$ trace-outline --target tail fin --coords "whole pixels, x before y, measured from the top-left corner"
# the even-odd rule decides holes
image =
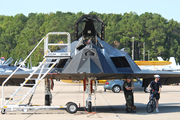
[[[174,57],[170,57],[169,61],[170,61],[172,66],[176,66],[176,61]]]
[[[160,61],[165,61],[161,58],[163,57],[158,57],[156,58]]]

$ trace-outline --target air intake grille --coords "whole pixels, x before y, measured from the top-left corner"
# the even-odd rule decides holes
[[[128,62],[125,57],[111,57],[111,59],[116,67],[117,68],[130,67],[129,63]]]

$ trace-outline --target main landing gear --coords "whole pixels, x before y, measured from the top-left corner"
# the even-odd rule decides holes
[[[97,88],[97,82],[95,78],[93,77],[89,77],[86,79],[85,77],[83,82],[84,84],[84,92],[85,90],[88,95],[88,98],[86,100],[86,107],[88,112],[92,112],[92,102],[90,101],[92,101],[91,97],[93,90],[93,82],[95,79],[95,91]]]

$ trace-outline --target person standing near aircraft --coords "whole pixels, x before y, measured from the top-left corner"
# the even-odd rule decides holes
[[[135,113],[137,112],[132,110],[132,106],[133,92],[131,91],[135,88],[132,86],[132,78],[129,76],[128,76],[126,81],[124,82],[123,86],[124,94],[126,102],[126,113]]]
[[[159,80],[160,80],[160,75],[154,75],[155,80],[151,81],[148,87],[150,91],[150,97],[151,95],[153,90],[157,91],[156,95],[155,93],[156,103],[156,112],[159,112],[158,107],[160,96],[161,88],[162,88],[161,84]]]

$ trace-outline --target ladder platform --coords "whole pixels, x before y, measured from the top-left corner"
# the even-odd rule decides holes
[[[70,57],[70,52],[65,52],[59,53],[54,52],[50,53],[46,53],[48,54],[44,57]]]
[[[72,56],[45,56],[45,58],[49,59],[47,60],[52,59],[58,59],[56,58],[64,59],[68,59]]]

